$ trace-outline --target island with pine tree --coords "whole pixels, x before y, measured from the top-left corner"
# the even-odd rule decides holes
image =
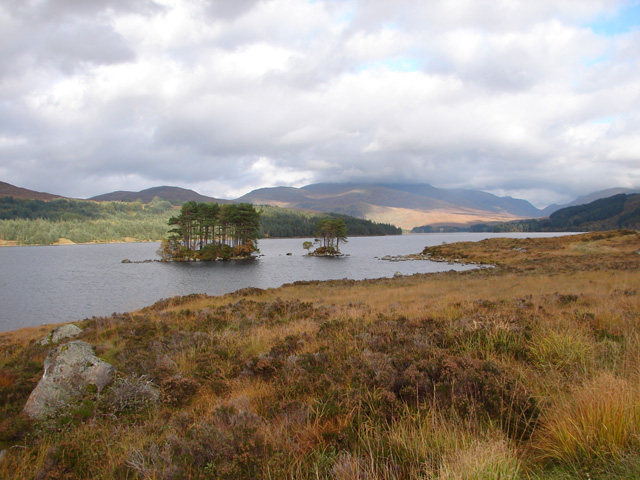
[[[205,261],[253,258],[258,251],[257,240],[260,228],[260,214],[250,203],[230,204],[222,204],[190,201],[183,204],[179,215],[169,218],[169,225],[173,227],[168,238],[162,241],[158,253],[164,261]]]

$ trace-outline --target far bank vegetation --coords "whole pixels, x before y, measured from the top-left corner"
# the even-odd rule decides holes
[[[554,212],[547,218],[521,220],[503,223],[479,224],[463,227],[459,226],[429,225],[413,228],[412,233],[428,233],[440,231],[452,232],[457,231],[488,232],[577,232],[604,231],[622,229],[640,230],[640,194],[618,194],[607,198],[602,198],[586,204],[562,208]]]
[[[110,201],[98,202],[85,200],[57,199],[49,201],[17,199],[10,197],[0,197],[0,244],[31,245],[50,245],[62,241],[76,243],[139,241],[159,241],[169,236],[168,219],[180,213],[180,207],[158,197],[147,205],[139,201],[125,202]],[[318,219],[326,217],[343,220],[347,226],[351,236],[397,235],[403,232],[397,227],[339,214],[323,214],[262,205],[255,208],[260,214],[258,238],[305,238],[313,237]]]

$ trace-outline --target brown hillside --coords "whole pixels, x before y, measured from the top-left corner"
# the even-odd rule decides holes
[[[12,185],[5,182],[0,181],[0,197],[9,196],[16,198],[22,199],[33,200],[51,200],[57,198],[61,198],[61,196],[43,192],[39,192],[30,190]]]

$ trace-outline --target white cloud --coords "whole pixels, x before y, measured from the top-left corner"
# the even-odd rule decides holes
[[[0,154],[3,179],[29,188],[85,197],[111,190],[145,188],[159,184],[178,184],[214,196],[237,195],[257,187],[320,181],[402,181],[510,192],[540,203],[640,179],[640,117],[640,64],[638,52],[640,30],[605,36],[595,34],[589,23],[618,11],[623,0],[552,1],[482,0],[303,2],[292,0],[248,0],[240,2],[173,0],[150,2],[46,0],[42,2],[9,2],[0,6],[0,126]]]

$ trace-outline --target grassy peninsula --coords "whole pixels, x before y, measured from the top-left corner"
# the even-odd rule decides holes
[[[37,423],[20,412],[42,373],[42,363],[50,348],[34,343],[50,330],[37,327],[0,335],[0,450],[6,450],[0,462],[0,478],[32,478],[179,479],[183,478],[366,479],[635,479],[640,470],[640,235],[630,230],[540,239],[495,239],[425,248],[432,257],[492,264],[495,268],[365,281],[301,282],[270,290],[248,289],[220,297],[198,295],[164,300],[140,311],[79,322],[84,331],[79,337],[95,346],[97,354],[117,368],[117,379],[99,395],[89,390],[62,415]]]

